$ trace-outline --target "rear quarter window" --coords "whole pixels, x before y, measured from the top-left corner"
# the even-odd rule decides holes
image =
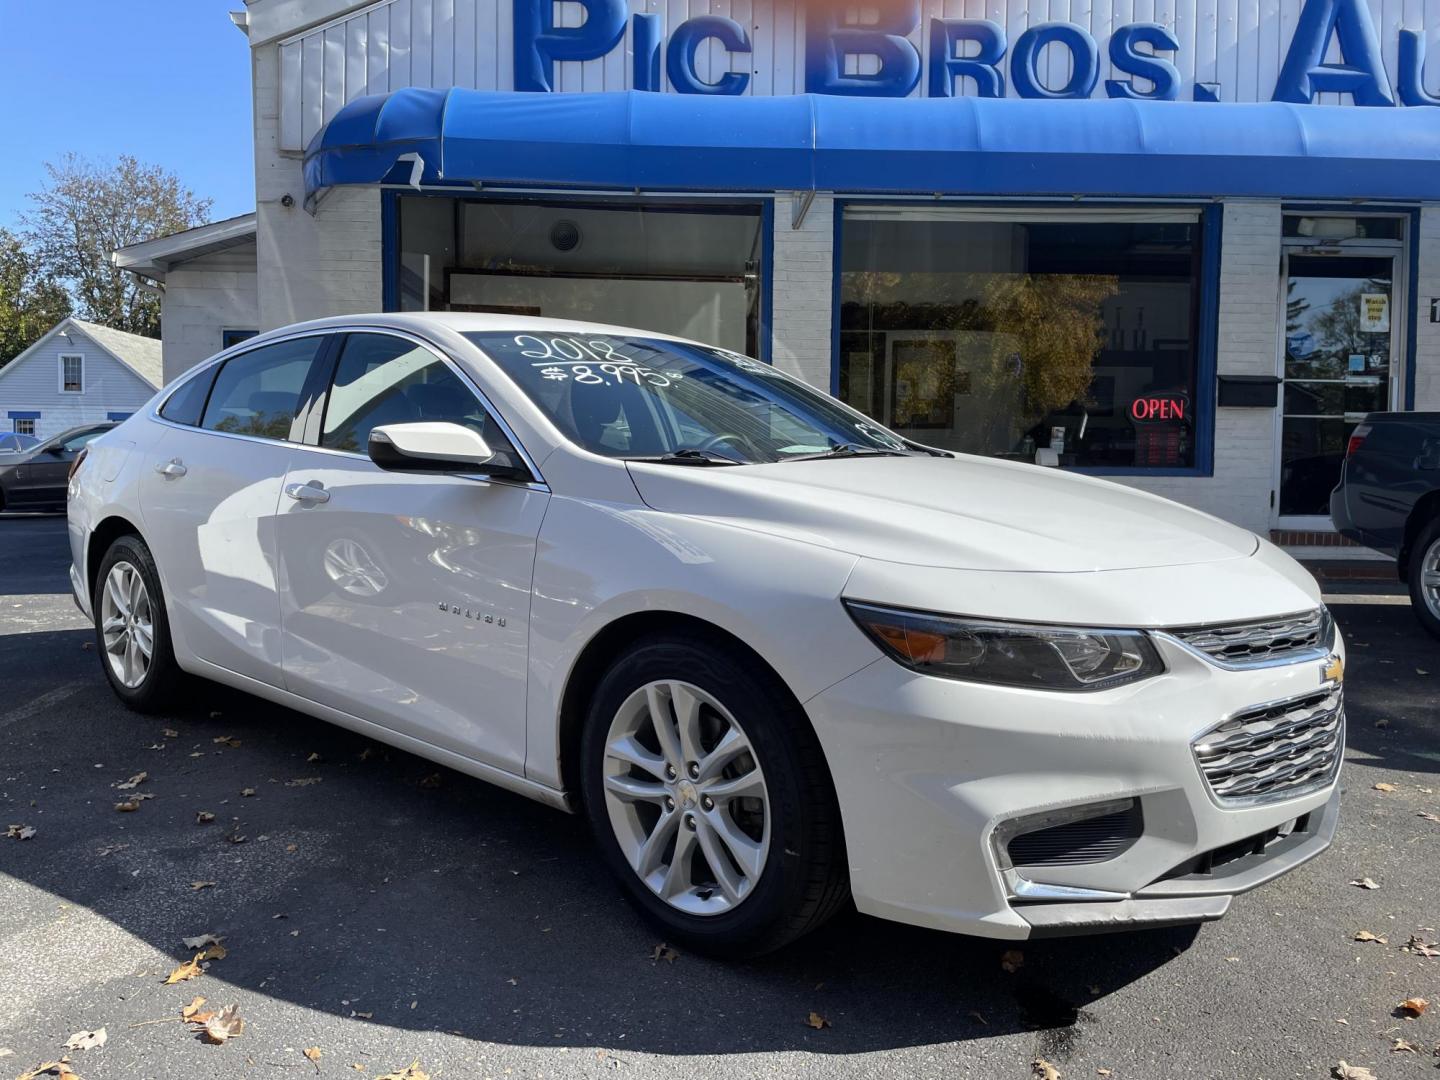
[[[161,406],[159,415],[169,421],[190,426],[199,426],[206,400],[218,369],[213,367],[182,383]]]

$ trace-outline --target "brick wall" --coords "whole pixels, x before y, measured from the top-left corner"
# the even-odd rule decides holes
[[[255,92],[255,122],[259,329],[264,330],[294,322],[326,316],[376,311],[382,307],[380,196],[375,188],[337,188],[327,194],[314,217],[303,208],[304,192],[301,159],[278,151],[278,45],[270,44],[253,49],[252,64]],[[281,200],[289,194],[294,206],[284,207]]]
[[[1418,310],[1416,314],[1416,353],[1415,408],[1419,410],[1440,411],[1440,324],[1430,322],[1430,301],[1440,296],[1440,207],[1428,206],[1422,209],[1419,233]]]
[[[775,211],[773,271],[772,362],[779,368],[829,393],[831,382],[831,348],[833,289],[833,197],[816,196],[799,230],[791,229],[791,202],[786,196],[776,198]]]
[[[256,250],[253,244],[189,260],[167,274],[162,327],[164,377],[167,382],[220,350],[222,346],[222,331],[226,329],[259,329],[256,264]]]

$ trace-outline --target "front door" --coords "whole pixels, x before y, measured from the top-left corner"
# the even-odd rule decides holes
[[[1324,518],[1328,528],[1329,494],[1338,482],[1349,434],[1367,413],[1394,408],[1400,323],[1397,308],[1397,255],[1387,250],[1368,252],[1348,249],[1339,254],[1290,253],[1286,262],[1278,511],[1282,519]]]
[[[286,680],[292,692],[415,738],[517,774],[524,772],[527,647],[531,581],[538,533],[549,495],[537,486],[459,476],[386,472],[364,454],[371,427],[409,421],[450,421],[477,428],[500,459],[513,456],[513,448],[469,386],[443,358],[410,339],[377,333],[351,333],[344,341],[315,448],[297,450],[284,484],[278,527]]]

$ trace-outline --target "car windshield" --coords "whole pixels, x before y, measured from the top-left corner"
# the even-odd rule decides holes
[[[660,460],[681,464],[755,464],[814,457],[925,452],[858,412],[759,361],[726,350],[659,339],[601,334],[475,332],[464,335],[499,365],[567,437],[593,453],[619,458]]]

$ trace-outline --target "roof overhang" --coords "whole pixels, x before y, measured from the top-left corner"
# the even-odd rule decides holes
[[[316,135],[305,155],[307,200],[331,186],[360,184],[473,185],[627,191],[726,192],[822,191],[1008,197],[1267,198],[1402,201],[1440,199],[1440,124],[1428,109],[1108,100],[894,99],[828,96],[732,97],[646,93],[544,94],[408,89],[351,101]]]
[[[257,229],[255,213],[250,213],[122,248],[112,253],[112,263],[117,267],[157,281],[163,281],[167,273],[177,265],[207,255],[255,242]]]

